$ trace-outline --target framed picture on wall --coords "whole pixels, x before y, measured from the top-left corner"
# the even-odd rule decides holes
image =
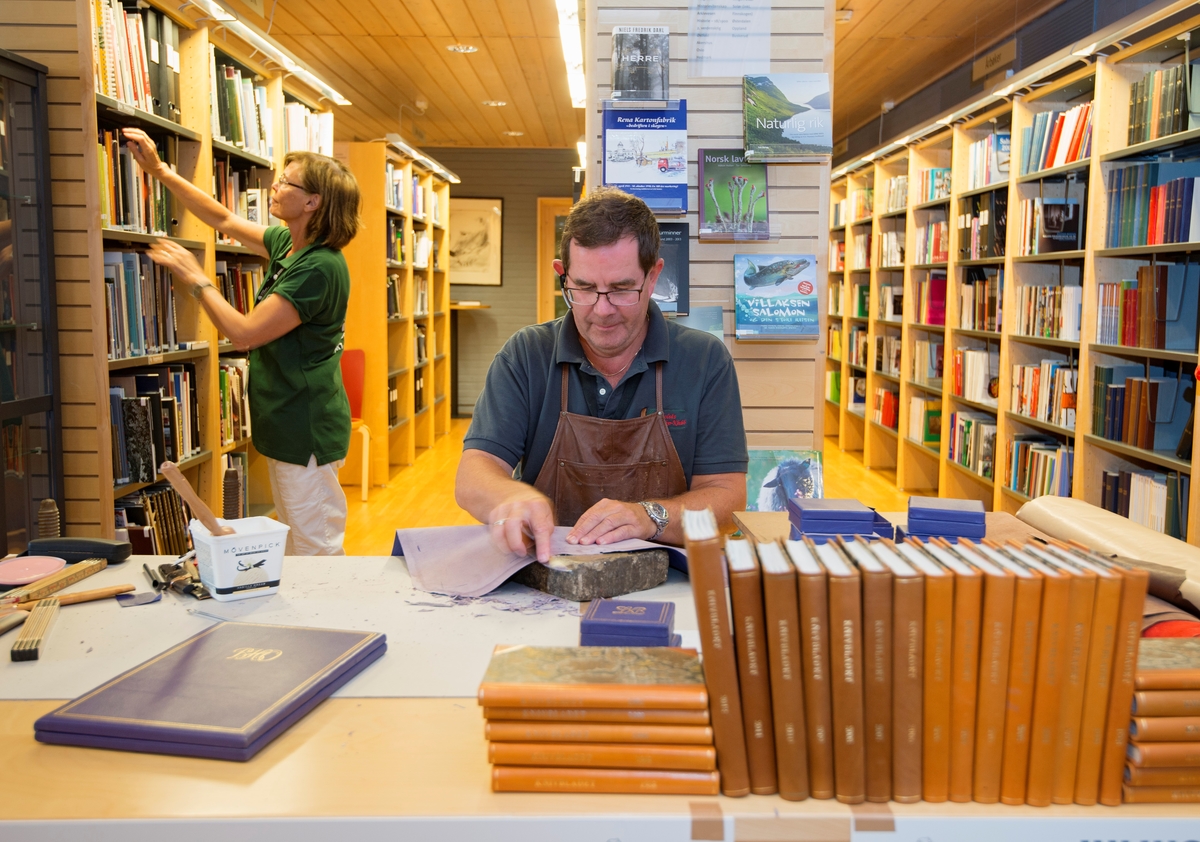
[[[499,286],[502,282],[502,237],[503,199],[451,198],[449,242],[451,279],[453,284]]]

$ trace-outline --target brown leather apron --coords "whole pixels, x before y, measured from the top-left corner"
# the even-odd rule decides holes
[[[573,527],[583,513],[604,498],[628,502],[663,499],[677,496],[687,491],[685,472],[665,422],[662,393],[662,363],[655,366],[657,408],[655,414],[623,420],[602,419],[568,412],[568,364],[562,366],[560,417],[551,446],[534,485],[552,501],[557,525]]]

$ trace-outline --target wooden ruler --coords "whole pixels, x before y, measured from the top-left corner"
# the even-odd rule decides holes
[[[98,558],[85,560],[68,566],[59,572],[30,584],[3,594],[5,602],[30,602],[45,598],[104,569],[108,563],[106,559]]]
[[[50,597],[39,601],[30,613],[11,650],[11,661],[24,661],[37,660],[51,626],[58,615],[60,604],[58,598]]]

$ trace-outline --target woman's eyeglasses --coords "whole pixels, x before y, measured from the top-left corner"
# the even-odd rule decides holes
[[[303,192],[308,193],[313,192],[308,190],[301,185],[289,181],[284,177],[282,176],[275,180],[274,184],[277,188],[288,187],[294,187]]]

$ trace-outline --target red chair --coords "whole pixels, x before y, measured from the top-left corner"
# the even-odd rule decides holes
[[[368,500],[370,481],[370,432],[362,418],[362,404],[365,375],[365,352],[361,349],[344,349],[340,363],[341,373],[351,413],[352,432],[360,432],[362,436],[362,457],[361,498],[364,503]]]

